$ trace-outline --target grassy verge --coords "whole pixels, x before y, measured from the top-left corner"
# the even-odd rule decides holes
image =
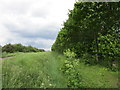
[[[13,57],[4,59],[2,62],[3,76],[3,88],[64,88],[68,87],[69,80],[70,82],[69,86],[70,85],[72,85],[74,83],[75,86],[77,84],[77,86],[81,87],[94,88],[117,88],[118,78],[118,72],[116,72],[108,71],[107,68],[105,68],[98,66],[92,66],[84,65],[83,63],[79,62],[81,60],[77,60],[76,59],[77,63],[72,60],[70,62],[72,61],[72,64],[73,66],[66,64],[66,60],[68,60],[63,56],[54,52],[40,52],[38,53],[18,53]],[[73,68],[69,68],[71,70],[68,70],[68,66]],[[74,66],[74,71],[71,69],[73,69]],[[62,71],[66,70],[65,71],[65,72]],[[76,83],[80,83],[78,84]],[[76,75],[78,76],[75,76]]]
[[[82,85],[83,83],[84,87],[93,88],[118,88],[118,84],[117,86],[118,82],[118,72],[114,72],[110,71],[106,68],[96,65],[97,66],[89,66],[85,65],[82,63],[80,63],[78,67],[79,72],[81,73],[82,79]]]
[[[64,75],[63,76],[59,69],[61,66],[64,59],[64,57],[60,55],[58,56],[57,54],[49,52],[43,52],[41,53],[23,53],[19,54],[12,58],[4,60],[3,63],[3,87],[6,88],[45,88],[62,87],[66,87],[66,81]]]
[[[84,63],[80,62],[79,58],[78,60],[66,59],[64,65],[62,66],[64,66],[61,71],[66,75],[68,81],[67,85],[69,86],[67,87],[74,88],[78,88],[76,87],[83,88],[118,88],[118,72],[113,72],[108,70],[107,68],[96,65],[95,66],[85,65]]]
[[[9,53],[3,52],[1,56],[3,58],[7,57],[11,57],[19,54],[21,52],[15,53]]]

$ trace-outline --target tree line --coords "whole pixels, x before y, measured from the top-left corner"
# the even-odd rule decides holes
[[[45,50],[44,49],[40,49],[30,46],[24,46],[21,44],[7,44],[2,47],[2,52],[12,53],[17,52],[44,52]]]
[[[120,3],[118,2],[83,2],[77,2],[74,4],[74,8],[73,10],[69,10],[69,15],[68,13],[69,19],[64,22],[64,26],[60,31],[57,37],[55,42],[52,46],[52,51],[63,53],[68,51],[76,53],[75,54],[77,59],[78,58],[83,57],[86,64],[87,63],[92,64],[96,64],[101,63],[108,67],[112,68],[114,62],[116,66],[120,59],[120,43],[119,45],[120,39]]]

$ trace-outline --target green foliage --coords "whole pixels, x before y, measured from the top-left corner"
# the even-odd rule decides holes
[[[120,46],[119,42],[115,36],[114,32],[113,34],[108,34],[103,36],[102,34],[99,34],[99,36],[97,40],[98,40],[98,49],[96,52],[95,48],[93,48],[93,52],[96,54],[97,53],[99,54],[99,58],[103,59],[102,60],[107,62],[106,65],[107,66],[114,70],[118,68],[118,62],[120,58],[119,59],[120,55]],[[94,46],[94,43],[93,44]]]
[[[69,50],[71,49],[67,49],[66,51],[65,49],[64,55],[67,57],[71,59],[76,57],[76,54],[73,52]]]
[[[70,59],[66,59],[64,63],[62,68],[61,69],[61,70],[65,75],[67,78],[67,86],[70,88],[79,88],[83,87],[81,84],[81,80],[82,78],[80,74],[80,72],[77,72],[79,71],[75,68],[78,66],[79,61],[77,60],[72,60],[69,58]]]
[[[2,51],[5,52],[13,53],[14,51],[14,46],[10,44],[6,44],[6,45],[2,47]]]
[[[31,46],[24,46],[21,44],[7,44],[3,46],[2,49],[3,52],[11,53],[16,52],[44,52],[46,50],[42,49],[35,48]]]
[[[101,33],[98,39],[99,44],[98,45],[99,49],[98,53],[100,53],[103,58],[110,60],[117,60],[118,59],[118,55],[120,55],[119,51],[120,49],[120,45],[118,41],[115,37],[112,36],[114,35],[108,34],[104,36],[102,36]]]
[[[88,63],[95,64],[100,63],[101,61],[106,63],[106,65],[107,67],[107,64],[112,65],[113,62],[110,61],[118,61],[119,59],[118,55],[119,55],[118,51],[119,45],[118,41],[119,35],[119,25],[120,21],[119,17],[120,11],[119,3],[117,2],[94,2],[87,3],[87,2],[82,3],[80,2],[76,2],[74,5],[74,9],[69,11],[68,17],[69,16],[68,21],[67,19],[65,23],[64,21],[64,26],[59,33],[57,37],[55,42],[52,47],[52,51],[56,51],[62,53],[69,49],[70,51],[70,52],[68,52],[68,56],[71,51],[75,53],[77,58],[83,57],[87,61],[84,61]],[[111,62],[106,62],[109,61]],[[110,65],[109,67],[111,67]],[[102,35],[99,35],[100,34]],[[113,59],[115,60],[112,60]]]
[[[86,64],[95,65],[96,64],[96,60],[95,56],[91,55],[91,54],[86,53],[84,54],[83,54],[82,58],[82,62],[84,62]]]

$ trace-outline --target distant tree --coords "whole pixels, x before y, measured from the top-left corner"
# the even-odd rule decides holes
[[[15,44],[13,45],[14,47],[15,52],[23,52],[24,50],[24,46],[21,44]]]
[[[5,52],[13,53],[15,50],[14,51],[14,46],[10,44],[6,44],[6,45],[2,47],[2,51]]]
[[[45,50],[43,49],[37,49],[38,52],[45,52]]]
[[[0,44],[0,52],[2,50],[2,46]]]
[[[21,44],[6,44],[6,45],[2,47],[2,51],[5,52],[13,53],[14,52],[44,52],[45,50],[44,49],[40,49],[30,46],[24,46]]]
[[[2,46],[0,44],[0,57],[2,57]]]

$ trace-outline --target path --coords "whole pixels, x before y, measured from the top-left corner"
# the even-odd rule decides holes
[[[0,57],[0,61],[1,60],[13,57],[14,56],[10,56],[6,57]]]

